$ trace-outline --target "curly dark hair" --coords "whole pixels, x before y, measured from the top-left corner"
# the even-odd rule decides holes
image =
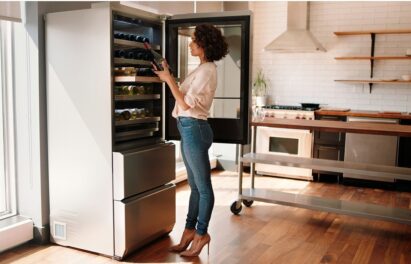
[[[219,60],[227,55],[228,51],[228,45],[226,42],[225,38],[222,34],[221,30],[218,29],[212,25],[208,24],[202,24],[196,26],[194,34],[195,42],[199,47],[203,48],[205,55],[205,59],[210,62]]]

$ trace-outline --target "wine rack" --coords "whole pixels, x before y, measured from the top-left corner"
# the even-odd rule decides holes
[[[114,75],[113,103],[114,107],[113,112],[113,128],[115,145],[138,145],[147,142],[151,142],[162,138],[162,82],[150,69],[152,68],[151,57],[147,54],[142,40],[149,42],[153,49],[160,51],[161,35],[161,24],[152,24],[122,15],[114,14],[113,19],[113,51],[113,68]],[[143,112],[144,115],[136,114],[136,112]],[[142,88],[141,90],[134,87]],[[119,39],[124,38],[130,39]]]

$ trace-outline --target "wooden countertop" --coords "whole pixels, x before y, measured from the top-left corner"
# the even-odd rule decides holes
[[[395,124],[377,123],[349,122],[334,121],[322,120],[314,120],[292,119],[279,119],[266,117],[263,121],[250,123],[253,126],[263,126],[268,127],[287,128],[298,129],[317,130],[331,132],[346,132],[366,134],[372,134],[391,135],[398,136],[411,137],[411,126]]]
[[[324,109],[324,110],[320,109],[315,111],[316,116],[317,115],[342,116],[365,117],[382,118],[405,119],[411,119],[411,114],[395,112],[391,112],[387,111],[386,112],[372,111],[360,110],[340,111],[328,110]]]

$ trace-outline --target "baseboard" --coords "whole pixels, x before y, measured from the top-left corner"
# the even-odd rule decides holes
[[[27,218],[19,216],[12,216],[14,217],[7,218],[0,221],[0,252],[4,251],[8,249],[24,243],[33,239],[33,221]]]
[[[42,227],[34,227],[34,237],[33,242],[37,244],[46,244],[50,242],[50,228],[48,224]]]

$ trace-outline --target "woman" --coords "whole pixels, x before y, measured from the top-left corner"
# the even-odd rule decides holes
[[[186,78],[179,88],[169,71],[167,63],[163,61],[164,71],[155,71],[161,80],[167,83],[176,101],[172,115],[177,119],[177,126],[181,136],[181,152],[187,171],[189,184],[191,191],[185,228],[179,244],[171,247],[170,251],[179,252],[183,256],[198,256],[205,245],[209,245],[211,239],[207,231],[214,204],[214,195],[211,182],[211,176],[208,152],[213,140],[213,133],[207,119],[217,85],[217,73],[214,61],[218,61],[228,53],[228,46],[220,30],[211,25],[204,24],[196,26],[190,45],[191,55],[199,57],[200,65],[192,72]],[[186,250],[191,242],[192,242],[190,249]]]

